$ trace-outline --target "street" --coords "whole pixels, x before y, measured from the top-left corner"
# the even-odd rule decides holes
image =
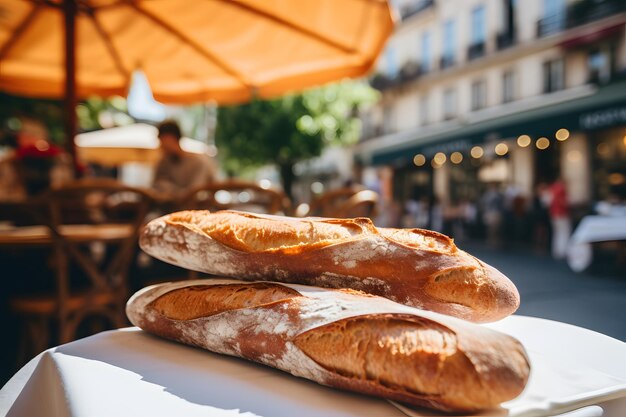
[[[520,291],[521,305],[516,314],[544,318],[571,324],[599,332],[626,342],[626,274],[615,267],[608,268],[592,267],[590,272],[579,274],[572,272],[564,262],[556,261],[545,255],[538,255],[526,249],[491,249],[482,244],[465,243],[458,246],[463,249],[497,268],[512,280]]]

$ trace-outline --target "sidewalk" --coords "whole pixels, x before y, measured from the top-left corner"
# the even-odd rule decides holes
[[[564,262],[555,261],[547,256],[537,255],[526,249],[491,249],[480,243],[472,242],[459,243],[460,248],[496,267],[513,281],[519,290],[522,304],[516,314],[544,318],[572,324],[599,332],[626,342],[626,271],[599,272],[600,268],[592,268],[592,272],[580,274],[573,273]]]

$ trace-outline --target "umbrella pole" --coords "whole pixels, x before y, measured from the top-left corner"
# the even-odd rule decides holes
[[[76,156],[75,136],[77,123],[76,118],[76,56],[75,52],[76,40],[76,21],[77,7],[76,0],[63,0],[63,8],[65,23],[65,81],[64,124],[66,140],[66,147],[73,161],[74,173],[78,177],[78,162]]]

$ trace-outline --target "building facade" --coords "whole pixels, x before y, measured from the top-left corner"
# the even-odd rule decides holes
[[[616,194],[626,197],[626,0],[399,0],[393,2],[399,14],[398,27],[380,59],[371,84],[382,92],[382,100],[363,116],[363,136],[355,151],[356,160],[369,169],[393,169],[393,198],[404,201],[426,195],[449,204],[478,200],[491,185],[516,188],[529,202],[538,183],[550,183],[560,176],[567,184],[569,203],[574,207],[587,207],[594,201]]]

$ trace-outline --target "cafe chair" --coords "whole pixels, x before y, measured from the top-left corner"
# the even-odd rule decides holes
[[[47,228],[51,247],[56,290],[52,293],[14,296],[9,301],[10,309],[23,320],[22,346],[32,348],[31,356],[47,348],[51,340],[49,328],[56,329],[55,342],[65,343],[76,339],[78,327],[89,317],[96,316],[105,318],[114,327],[124,327],[127,323],[124,310],[128,295],[128,271],[136,251],[138,234],[151,204],[151,199],[144,191],[107,179],[75,181],[42,196],[46,209],[40,218]],[[28,353],[23,349],[22,354]]]
[[[369,190],[363,190],[358,192],[346,200],[336,208],[331,217],[342,218],[350,218],[361,217],[374,218],[376,215],[376,208],[378,204],[379,198],[376,192]]]
[[[193,189],[181,199],[180,209],[203,209],[213,211],[224,210],[228,209],[246,211],[263,214],[287,214],[291,206],[290,201],[283,192],[275,189],[262,187],[256,183],[236,180],[228,180],[221,182],[209,183]]]
[[[361,186],[349,186],[329,191],[312,200],[310,204],[302,204],[298,206],[295,213],[297,217],[303,217],[308,216],[319,217],[342,218],[363,216],[370,217],[374,216],[374,210],[378,200],[378,193],[368,190]]]

